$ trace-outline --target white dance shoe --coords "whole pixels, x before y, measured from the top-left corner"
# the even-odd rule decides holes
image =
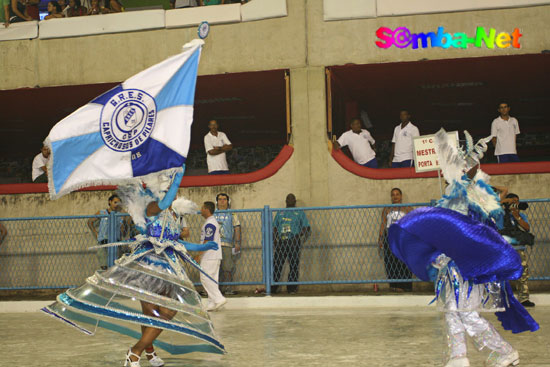
[[[460,357],[462,358],[454,358],[448,361],[448,363],[444,366],[447,367],[470,367],[470,364],[468,358],[464,357]]]
[[[141,358],[141,357],[131,351],[131,349],[130,347],[126,356],[126,360],[124,366],[125,367],[141,367],[139,362]],[[133,356],[137,358],[137,361],[133,361],[129,358],[132,356]]]
[[[145,351],[146,356],[151,366],[156,367],[162,367],[164,366],[164,362],[161,358],[156,355],[155,351],[149,353]],[[148,358],[151,357],[151,359]]]
[[[490,365],[490,366],[495,367],[504,367],[515,366],[519,364],[519,353],[515,350],[510,353],[505,355],[501,355],[497,358]]]

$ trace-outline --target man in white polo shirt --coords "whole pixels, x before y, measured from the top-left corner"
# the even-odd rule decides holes
[[[47,174],[47,165],[49,160],[50,154],[50,149],[45,145],[41,148],[41,152],[33,159],[32,168],[32,182],[39,182],[44,183],[48,182]]]
[[[226,158],[226,152],[232,150],[232,145],[230,141],[223,132],[218,131],[218,125],[216,120],[210,120],[208,125],[210,132],[204,136],[204,144],[207,155],[208,174],[228,174],[229,170]]]
[[[201,208],[201,215],[206,219],[201,231],[201,243],[206,243],[211,240],[218,244],[218,249],[205,251],[201,258],[200,264],[204,271],[213,279],[217,282],[219,277],[219,271],[222,258],[220,227],[216,219],[213,215],[215,208],[214,202],[206,201]],[[208,300],[207,311],[215,311],[222,307],[227,302],[225,297],[221,293],[216,283],[201,273],[200,278],[201,283],[208,295]]]
[[[510,107],[508,103],[504,102],[499,103],[498,109],[500,116],[493,120],[491,127],[491,133],[493,145],[495,146],[495,155],[497,158],[498,163],[519,162],[519,158],[517,154],[516,145],[516,135],[520,134],[519,125],[518,121],[513,117],[509,116]]]
[[[407,167],[412,167],[414,158],[413,153],[413,138],[420,135],[418,128],[410,122],[410,113],[406,110],[400,110],[400,116],[401,124],[395,127],[392,142],[393,144],[389,162],[392,168]]]
[[[375,144],[375,141],[367,129],[361,129],[361,122],[359,118],[353,118],[350,124],[351,130],[348,131],[342,134],[338,140],[334,144],[334,148],[339,149],[348,145],[355,162],[363,166],[371,168],[378,168],[375,152],[371,146]]]

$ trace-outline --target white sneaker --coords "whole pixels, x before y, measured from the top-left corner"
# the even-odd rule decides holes
[[[470,365],[468,358],[464,357],[460,357],[462,358],[456,358],[449,360],[445,367],[469,367]]]
[[[213,303],[210,303],[210,301],[206,307],[206,311],[213,311],[215,310],[215,306],[217,306]]]
[[[515,366],[519,364],[519,354],[518,352],[514,350],[514,351],[506,355],[502,355],[498,357],[492,366],[497,367],[504,367]]]

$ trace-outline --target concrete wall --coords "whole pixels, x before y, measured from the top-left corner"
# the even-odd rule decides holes
[[[292,192],[298,196],[298,206],[381,204],[390,202],[389,191],[393,186],[403,189],[405,202],[424,202],[440,197],[438,179],[370,180],[358,177],[340,167],[330,156],[326,134],[325,66],[352,63],[359,64],[515,54],[537,53],[550,48],[547,23],[550,6],[484,11],[324,22],[322,0],[288,0],[288,17],[227,25],[213,25],[204,49],[199,71],[201,75],[290,68],[291,90],[292,141],[295,148],[293,156],[277,174],[261,182],[244,185],[182,189],[180,193],[199,203],[214,199],[217,192],[227,192],[232,198],[233,208],[283,207],[286,194]],[[71,85],[120,81],[178,52],[183,44],[196,36],[196,27],[191,27],[62,39],[10,41],[2,43],[0,49],[0,70],[9,72],[0,72],[0,89],[40,86]],[[514,26],[522,30],[521,49],[492,50],[486,49],[449,50],[435,49],[416,50],[391,48],[384,51],[375,46],[375,31],[381,26],[394,27],[405,26],[419,32],[433,31],[443,24],[448,32],[472,32],[476,26],[492,27],[510,32]],[[104,207],[110,192],[76,192],[51,202],[46,194],[0,195],[0,217],[17,217],[91,214]],[[21,246],[35,248],[34,244],[47,243],[51,251],[64,251],[68,242],[80,244],[72,251],[81,251],[93,242],[84,223],[80,223],[69,241],[62,236],[42,231],[38,238],[20,237],[15,233],[28,234],[29,229],[13,223],[8,223],[10,234],[0,250],[4,253],[21,252]],[[550,174],[494,176],[492,183],[508,186],[523,198],[550,198]],[[311,280],[331,272],[337,273],[338,264],[334,263],[342,253],[340,249],[322,250],[312,248],[304,250],[301,275],[303,279]],[[383,267],[374,247],[365,247],[351,252],[348,265],[360,270],[367,268],[372,279],[384,277]],[[19,255],[14,257],[2,257],[5,274],[16,272],[36,274],[52,264],[48,259],[27,261],[25,256]],[[379,224],[376,213],[357,221],[364,224],[360,230],[353,229],[354,237],[347,242],[374,243]],[[250,233],[253,250],[243,257],[237,276],[245,269],[259,271],[258,233]],[[321,222],[313,223],[316,243],[340,243],[330,236],[343,230]],[[93,253],[66,259],[81,270],[75,276],[84,278],[95,266]],[[0,283],[15,285],[6,274]],[[341,219],[335,218],[326,223],[342,223]],[[377,266],[367,266],[370,261]]]
[[[308,1],[308,62],[309,66],[328,65],[361,64],[456,58],[538,53],[550,49],[550,42],[545,35],[549,28],[546,14],[550,13],[550,6],[543,6],[523,8],[438,14],[426,14],[410,16],[388,17],[361,20],[323,21],[323,8],[319,1]],[[406,26],[412,33],[436,31],[439,26],[444,26],[446,32],[450,33],[465,32],[470,37],[474,35],[476,27],[494,28],[499,32],[512,32],[517,26],[523,35],[520,39],[521,49],[492,49],[470,47],[466,50],[434,48],[418,49],[405,48],[401,49],[394,47],[383,49],[378,48],[375,43],[377,39],[375,33],[378,28],[385,27],[393,29]]]
[[[264,205],[283,206],[285,193],[294,192],[303,206],[383,203],[388,201],[388,190],[396,185],[402,188],[407,201],[425,201],[440,196],[437,179],[424,179],[383,181],[363,179],[344,170],[330,157],[326,137],[326,119],[325,66],[353,63],[358,64],[514,54],[538,53],[550,47],[546,14],[550,11],[550,6],[535,7],[338,21],[323,21],[323,0],[288,0],[288,17],[225,25],[213,25],[204,49],[199,71],[201,75],[287,68],[290,72],[291,82],[292,142],[296,150],[288,163],[273,177],[255,184],[216,188],[194,188],[185,190],[186,195],[199,202],[214,197],[215,192],[224,191],[232,193],[236,208],[260,207]],[[0,68],[11,72],[0,74],[0,89],[34,86],[72,85],[119,81],[179,51],[183,43],[196,36],[196,27],[191,27],[62,39],[43,40],[5,41],[0,48]],[[523,35],[520,49],[475,49],[460,50],[433,48],[415,50],[391,48],[384,50],[375,46],[375,32],[381,25],[392,28],[404,25],[419,32],[436,30],[442,24],[448,32],[473,32],[476,26],[492,27],[511,32],[513,27],[519,27]],[[2,216],[68,215],[92,212],[103,205],[108,192],[84,192],[72,194],[55,202],[50,202],[45,195],[13,195],[1,197]],[[507,184],[523,198],[550,197],[549,175],[496,176],[492,181]]]

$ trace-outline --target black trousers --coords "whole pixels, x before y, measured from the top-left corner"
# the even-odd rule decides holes
[[[388,279],[412,279],[412,274],[405,264],[394,255],[391,250],[386,239],[384,242],[384,258],[385,268]],[[412,282],[393,282],[388,285],[393,288],[398,288],[409,291],[412,290]]]
[[[273,277],[275,282],[279,282],[284,264],[287,259],[289,263],[289,269],[288,282],[296,282],[299,278],[299,270],[301,246],[299,236],[294,236],[288,239],[282,239],[275,243],[273,264],[274,268]],[[298,286],[296,285],[287,285],[287,292],[297,292]],[[271,292],[276,293],[278,286],[274,285]]]

